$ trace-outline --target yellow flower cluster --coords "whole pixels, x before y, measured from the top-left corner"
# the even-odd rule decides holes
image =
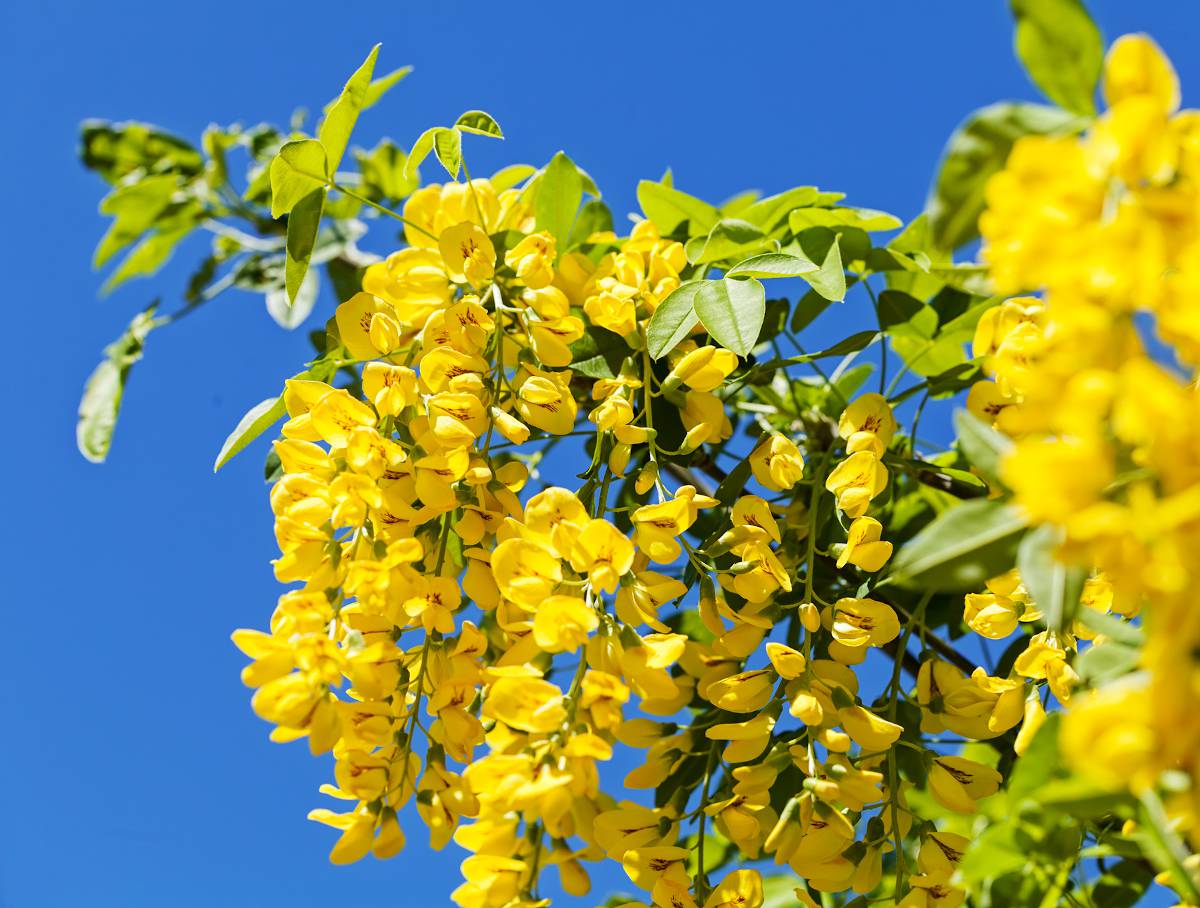
[[[362,291],[339,306],[330,329],[361,381],[344,388],[303,378],[288,382],[284,397],[289,418],[275,447],[283,470],[270,495],[279,550],[275,577],[287,585],[267,632],[237,630],[233,640],[253,660],[242,676],[278,742],[306,738],[313,753],[333,752],[334,782],[321,790],[347,805],[309,814],[340,831],[330,857],[338,863],[396,855],[404,845],[399,812],[412,800],[436,849],[452,841],[469,852],[453,900],[463,908],[518,908],[540,904],[539,878],[551,866],[572,896],[589,892],[588,862],[614,860],[658,908],[758,908],[765,896],[759,871],[739,868],[715,880],[698,871],[712,830],[746,860],[768,858],[804,879],[796,898],[815,906],[813,893],[871,893],[881,885],[885,855],[907,847],[917,863],[897,861],[897,904],[955,906],[966,896],[953,877],[966,840],[913,819],[896,753],[903,745],[925,761],[928,794],[950,813],[970,813],[1001,784],[996,769],[923,745],[922,733],[993,739],[1026,718],[1026,685],[926,657],[910,697],[900,678],[910,636],[922,623],[869,591],[893,552],[871,507],[890,482],[884,459],[898,427],[887,399],[871,392],[849,402],[829,437],[797,443],[775,428],[758,438],[742,465],[761,490],[708,491],[684,461],[732,437],[739,357],[694,328],[656,365],[648,350],[647,321],[688,272],[684,247],[642,220],[624,240],[603,232],[565,253],[537,224],[522,193],[475,181],[422,188],[403,208],[409,246],[366,270]],[[534,472],[546,445],[575,431],[588,436],[592,461],[579,490],[542,485]],[[616,333],[628,347],[620,367],[594,379],[573,370],[572,348],[591,325]],[[600,772],[619,746],[645,752],[622,788],[656,792],[655,808],[604,791]],[[855,667],[886,647],[896,669],[879,699],[864,692]],[[655,418],[678,413],[679,447],[666,451]],[[696,593],[693,627],[666,610]],[[901,702],[922,718],[902,742]],[[1000,628],[1004,618],[980,603],[981,626]],[[836,542],[818,546],[829,512]]]
[[[1017,142],[1006,168],[987,185],[988,210],[980,222],[986,260],[1000,292],[1041,291],[1042,300],[1010,299],[981,322],[975,343],[995,381],[972,389],[972,409],[1017,439],[1002,476],[1031,520],[1057,524],[1065,534],[1062,557],[1101,572],[1084,598],[1090,606],[1128,616],[1143,610],[1147,640],[1141,657],[1145,671],[1078,698],[1066,717],[1062,746],[1082,771],[1113,787],[1151,788],[1165,770],[1185,770],[1192,786],[1168,806],[1200,837],[1200,721],[1195,706],[1200,696],[1200,615],[1191,598],[1200,570],[1200,406],[1194,380],[1200,342],[1200,111],[1178,111],[1179,89],[1173,68],[1150,38],[1134,35],[1115,42],[1105,62],[1103,92],[1109,108],[1082,137],[1029,137]],[[1009,633],[1020,609],[1013,584],[1001,581],[968,605],[968,621],[983,634]],[[1017,668],[1029,678],[1046,677],[1061,700],[1070,692],[1063,654],[1070,642],[1038,636]]]

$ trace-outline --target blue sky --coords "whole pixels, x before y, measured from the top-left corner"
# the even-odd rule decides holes
[[[772,191],[810,182],[909,219],[919,211],[942,143],[965,113],[997,99],[1037,97],[1013,59],[1006,5],[998,0],[730,5],[720,15],[699,4],[610,3],[576,11],[565,3],[241,3],[14,2],[0,9],[6,140],[1,145],[7,218],[2,245],[8,295],[9,427],[10,521],[1,530],[10,580],[3,675],[5,820],[0,836],[0,906],[325,904],[366,892],[397,904],[443,899],[456,880],[459,851],[430,855],[412,821],[409,848],[399,859],[338,870],[325,861],[331,832],[304,819],[331,767],[299,746],[271,745],[237,677],[244,660],[228,641],[231,628],[264,625],[278,591],[267,562],[274,554],[258,445],[214,477],[210,466],[222,440],[248,406],[269,395],[309,354],[303,331],[288,336],[269,319],[259,297],[231,294],[181,325],[155,335],[133,375],[111,460],[102,468],[85,463],[74,450],[74,417],[80,388],[102,349],[150,298],[176,299],[200,245],[188,247],[157,279],[129,284],[102,302],[89,257],[104,226],[95,208],[104,187],[76,162],[77,124],[86,117],[145,120],[195,140],[209,122],[285,122],[296,106],[315,108],[330,98],[375,41],[383,41],[381,68],[412,63],[417,72],[362,120],[356,139],[368,147],[385,134],[406,145],[423,129],[475,106],[493,112],[509,137],[503,144],[474,141],[466,149],[476,174],[516,161],[541,163],[563,147],[598,180],[617,216],[633,209],[635,182],[673,167],[679,187],[714,201],[749,187]],[[1108,39],[1128,30],[1150,31],[1177,62],[1187,99],[1200,99],[1200,10],[1177,0],[1091,3]],[[839,336],[855,329],[834,317],[826,330]]]

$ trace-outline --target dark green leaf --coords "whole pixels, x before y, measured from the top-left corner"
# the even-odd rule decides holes
[[[326,193],[322,188],[315,190],[294,205],[288,218],[286,244],[285,283],[288,299],[294,303],[304,280],[311,260],[320,224]]]

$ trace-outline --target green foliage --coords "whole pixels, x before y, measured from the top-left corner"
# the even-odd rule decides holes
[[[554,155],[539,178],[535,203],[536,227],[553,235],[561,248],[565,248],[568,244],[572,226],[583,197],[583,179],[576,165],[565,153],[560,151]]]
[[[1016,52],[1034,83],[1054,102],[1065,110],[1082,115],[1092,115],[1095,111],[1094,97],[1103,61],[1103,38],[1080,0],[1011,0],[1012,11],[1016,20],[1015,37]]]
[[[1014,143],[1023,136],[1064,134],[1077,130],[1081,126],[1075,114],[1054,107],[1020,102],[1002,102],[977,110],[952,135],[945,149],[932,192],[926,206],[934,245],[943,249],[955,249],[978,237],[977,220],[984,207],[984,191],[988,180],[1002,168]]]
[[[980,588],[987,579],[999,575],[1013,566],[1019,541],[1026,527],[1024,516],[1010,505],[981,499],[963,502],[941,514],[911,540],[901,547],[891,563],[890,581],[912,587],[943,592],[966,592]]]
[[[1023,539],[1018,551],[1017,564],[1023,583],[1041,610],[1047,626],[1060,632],[1069,632],[1078,610],[1080,596],[1087,573],[1084,569],[1063,564],[1056,558],[1055,551],[1062,541],[1062,530],[1047,525],[1031,530]]]
[[[719,344],[741,356],[747,356],[756,344],[765,313],[765,292],[761,283],[753,278],[703,281],[692,300],[696,315],[705,329]]]
[[[76,434],[78,448],[87,459],[96,463],[103,462],[107,457],[120,408],[128,375],[132,365],[141,359],[145,340],[150,331],[164,323],[163,319],[154,317],[158,304],[153,304],[136,316],[122,335],[105,349],[105,357],[88,378],[79,407]]]

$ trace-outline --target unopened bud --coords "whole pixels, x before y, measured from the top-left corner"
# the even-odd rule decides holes
[[[630,445],[619,443],[614,446],[610,452],[608,460],[608,466],[610,470],[615,476],[623,477],[630,461],[632,450]]]
[[[639,473],[635,483],[635,492],[639,495],[644,494],[654,486],[658,476],[658,469],[657,464],[653,461],[648,461],[643,467]]]
[[[801,605],[798,610],[801,622],[806,630],[810,633],[814,633],[820,629],[821,625],[820,613],[814,603],[808,602]]]

